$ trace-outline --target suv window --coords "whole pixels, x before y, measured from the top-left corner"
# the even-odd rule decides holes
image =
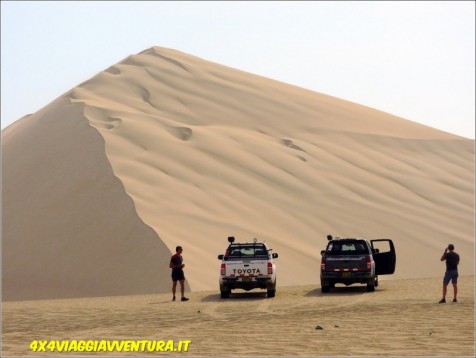
[[[368,253],[367,244],[363,241],[333,241],[328,244],[326,251],[326,254],[331,255],[366,254]]]

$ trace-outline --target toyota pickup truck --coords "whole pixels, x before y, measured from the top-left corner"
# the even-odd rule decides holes
[[[235,243],[235,238],[230,236],[228,239],[229,244],[224,255],[218,255],[218,259],[221,260],[219,283],[221,298],[228,298],[232,290],[237,289],[241,289],[248,291],[255,289],[267,289],[267,297],[274,297],[276,290],[276,266],[273,260],[278,257],[278,253],[273,253],[266,243],[261,243],[254,239],[252,243]]]
[[[321,287],[321,292],[329,292],[331,288],[335,287],[336,282],[347,286],[356,283],[367,284],[367,291],[374,291],[376,286],[378,286],[378,275],[394,274],[396,265],[396,256],[395,247],[392,240],[388,239],[381,239],[369,240],[358,238],[334,238],[328,234],[328,242],[325,250],[321,250],[321,269],[320,273]]]

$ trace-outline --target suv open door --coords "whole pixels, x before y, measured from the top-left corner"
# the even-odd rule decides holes
[[[375,265],[376,275],[381,275],[392,274],[395,272],[396,262],[396,254],[394,245],[392,240],[388,239],[376,239],[370,241],[372,248]]]

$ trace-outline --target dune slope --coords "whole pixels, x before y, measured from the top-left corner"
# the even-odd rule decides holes
[[[156,273],[168,264],[168,250],[155,232],[138,217],[132,201],[125,193],[122,183],[115,177],[104,153],[104,141],[82,115],[83,106],[64,99],[59,99],[41,111],[12,127],[8,128],[3,139],[3,213],[2,236],[2,300],[14,300],[116,295],[165,290],[165,278]]]

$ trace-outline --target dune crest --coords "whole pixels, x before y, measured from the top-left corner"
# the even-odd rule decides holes
[[[191,289],[196,291],[218,289],[218,256],[225,249],[227,236],[234,235],[243,242],[256,237],[266,241],[278,254],[278,286],[318,284],[320,251],[324,247],[327,233],[343,236],[384,237],[393,239],[397,248],[397,278],[439,277],[444,269],[439,261],[443,247],[451,241],[462,255],[461,274],[474,273],[474,141],[431,128],[360,105],[213,63],[170,49],[153,47],[123,60],[66,93],[57,104],[46,107],[43,122],[59,113],[70,118],[70,108],[78,108],[91,127],[84,128],[88,140],[103,141],[104,161],[95,167],[104,170],[110,166],[112,173],[104,174],[122,188],[113,198],[132,199],[125,214],[118,208],[110,208],[121,220],[134,218],[140,240],[148,258],[141,265],[141,272],[158,278],[150,292],[168,292],[170,284],[167,260],[177,244],[184,246],[185,272]],[[107,246],[123,245],[134,251],[135,247],[126,234],[115,242],[111,231],[96,227],[101,233],[97,240]],[[23,168],[18,177],[25,177],[33,163],[22,164],[17,151],[9,165]],[[8,128],[9,132],[2,134],[5,147],[18,145],[12,131],[25,132],[20,128]],[[13,247],[20,228],[13,224],[3,237]],[[44,135],[47,141],[64,142],[59,148],[67,148],[69,140]],[[13,178],[5,169],[4,189],[9,190]],[[51,245],[54,254],[60,255],[66,249],[56,242]],[[3,210],[8,213],[13,203],[28,199],[12,195],[11,203]],[[97,214],[104,213],[100,205],[89,205],[87,210]],[[81,192],[67,192],[62,198],[81,198]],[[63,155],[48,153],[47,158],[65,160]],[[24,244],[37,240],[29,232]],[[78,149],[76,163],[86,156]],[[80,237],[82,232],[71,232],[73,239]],[[127,231],[133,224],[126,222],[122,230]],[[76,128],[71,128],[71,138],[75,137]],[[38,182],[28,182],[28,187],[35,187]],[[83,171],[78,176],[86,176],[91,172]],[[57,185],[47,188],[57,192]],[[22,271],[18,267],[12,277]],[[35,127],[30,136],[37,136]],[[38,250],[40,256],[48,250]]]

